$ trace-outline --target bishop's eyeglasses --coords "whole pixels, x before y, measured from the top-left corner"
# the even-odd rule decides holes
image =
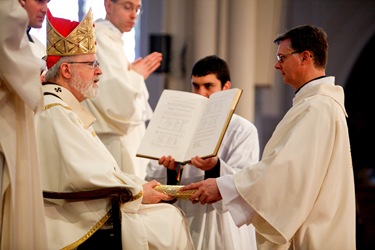
[[[92,61],[86,62],[66,62],[69,64],[83,64],[91,66],[91,68],[95,69],[95,68],[99,67],[99,62],[96,60]]]

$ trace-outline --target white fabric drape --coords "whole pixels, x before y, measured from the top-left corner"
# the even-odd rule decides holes
[[[26,35],[26,29],[28,21],[28,16],[17,0],[1,0],[0,5],[0,86],[0,168],[1,173],[0,188],[1,192],[0,201],[0,249],[46,249],[47,247],[42,194],[33,120],[34,111],[40,110],[42,106],[42,92],[39,77],[40,69],[38,61],[32,53]]]

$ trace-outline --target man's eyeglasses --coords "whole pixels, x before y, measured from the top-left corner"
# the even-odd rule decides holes
[[[112,2],[116,4],[122,5],[126,12],[131,13],[135,11],[136,14],[139,15],[142,13],[142,6],[135,7],[132,3],[128,2],[121,3],[117,1],[116,2]]]
[[[99,67],[99,62],[96,60],[88,62],[66,62],[69,64],[83,64],[88,65],[92,67],[94,69],[98,67]]]
[[[277,55],[276,57],[278,62],[283,63],[288,56],[291,55],[295,54],[296,53],[300,53],[300,51],[296,51],[283,55]]]

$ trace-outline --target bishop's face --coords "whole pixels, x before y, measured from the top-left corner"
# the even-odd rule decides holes
[[[89,54],[87,55],[83,55],[72,57],[75,59],[68,63],[71,70],[71,78],[69,84],[76,91],[72,91],[72,92],[80,102],[87,98],[92,98],[96,96],[98,88],[99,77],[102,73],[97,60],[95,54]]]

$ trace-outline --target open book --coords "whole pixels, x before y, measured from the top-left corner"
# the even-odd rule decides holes
[[[157,160],[163,156],[171,155],[177,162],[184,164],[189,163],[192,157],[197,156],[204,158],[216,156],[229,123],[242,93],[241,89],[234,88],[227,90],[212,93],[209,98],[194,93],[174,90],[164,90],[159,100],[141,143],[136,156]]]

